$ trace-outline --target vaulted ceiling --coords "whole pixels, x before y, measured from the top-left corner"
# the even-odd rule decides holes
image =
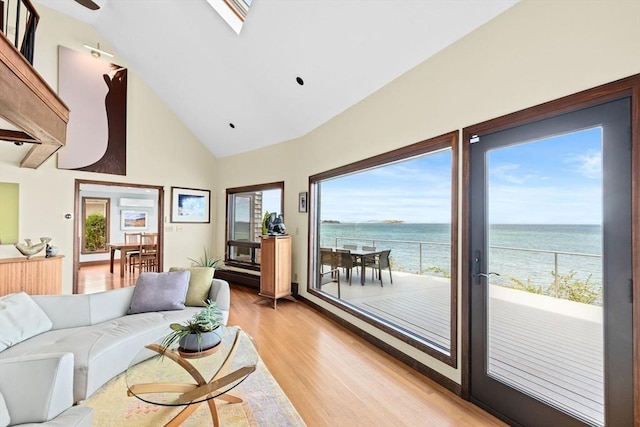
[[[117,52],[113,62],[124,62],[146,81],[157,94],[216,157],[230,156],[303,136],[512,6],[518,0],[253,0],[240,35],[236,34],[205,0],[156,0],[152,1],[94,0],[101,8],[92,12],[73,0],[34,0],[40,4],[91,24]],[[297,77],[303,78],[303,86],[296,81]],[[102,40],[86,40],[93,44]]]

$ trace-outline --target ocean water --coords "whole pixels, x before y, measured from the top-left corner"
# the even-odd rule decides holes
[[[488,270],[500,273],[500,277],[493,277],[492,282],[508,284],[511,277],[524,281],[530,280],[533,284],[547,286],[553,282],[553,272],[555,268],[555,257],[553,253],[531,251],[535,250],[598,255],[596,257],[562,254],[557,255],[558,273],[563,274],[575,271],[574,279],[600,284],[602,280],[602,234],[600,225],[534,225],[530,224],[520,225],[495,224],[490,226],[488,235],[490,248],[488,262]],[[439,275],[428,268],[450,272],[450,224],[372,223],[322,223],[320,230],[321,246],[341,246],[345,244],[372,245],[380,249],[391,249],[393,269],[424,274]]]

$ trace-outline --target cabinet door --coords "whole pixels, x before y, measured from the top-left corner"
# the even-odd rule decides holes
[[[260,289],[260,294],[267,296],[275,296],[275,282],[276,274],[275,267],[276,263],[275,240],[274,238],[263,238],[261,246],[261,266]]]

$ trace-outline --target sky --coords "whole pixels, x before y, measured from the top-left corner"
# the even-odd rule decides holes
[[[488,173],[488,215],[490,224],[600,224],[602,216],[602,169],[601,128],[597,127],[572,133],[496,149],[487,153]],[[394,164],[326,181],[321,184],[321,220],[336,220],[342,222],[360,222],[398,220],[410,223],[450,223],[450,208],[451,150],[446,150]]]
[[[451,150],[446,150],[437,153],[326,181],[321,184],[321,220],[336,220],[342,222],[360,222],[394,220],[417,223],[433,222],[438,223],[449,223],[451,215]]]

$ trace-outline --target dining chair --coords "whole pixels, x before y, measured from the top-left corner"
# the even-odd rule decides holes
[[[383,250],[376,259],[376,263],[375,267],[377,270],[378,276],[380,280],[381,288],[383,285],[382,276],[381,271],[384,269],[388,269],[390,277],[391,284],[393,284],[390,262],[390,250]]]
[[[142,271],[157,271],[158,261],[157,263],[158,247],[158,233],[145,233],[141,235],[138,257],[136,257],[136,266]]]
[[[372,280],[374,280],[374,276],[376,265],[376,260],[377,254],[376,256],[370,257],[366,257],[361,261],[365,263],[365,274],[366,272],[366,268],[369,267],[372,269]],[[364,246],[363,244],[362,248],[363,252],[375,252],[377,247],[373,246]]]
[[[320,248],[321,258],[321,273],[324,273],[324,266],[329,266],[331,270],[335,270],[338,266],[338,258],[337,253],[330,248]]]
[[[320,290],[324,286],[331,283],[337,283],[337,298],[339,299],[341,298],[340,281],[339,268],[334,268],[336,269],[329,270],[325,272],[319,272],[319,278],[318,283]]]
[[[338,260],[338,267],[343,268],[349,281],[349,285],[351,286],[352,279],[352,275],[354,264],[352,256],[350,250],[346,249],[336,249],[336,252]]]
[[[349,250],[357,250],[358,246],[354,244],[344,244],[342,249]],[[360,265],[360,257],[352,255],[353,265],[353,267],[359,267]]]
[[[135,257],[138,257],[139,249],[134,251],[127,251],[125,255],[126,259],[126,264],[131,274],[134,270]],[[124,244],[139,244],[141,237],[142,233],[138,232],[136,233],[124,233]],[[123,254],[120,255],[123,256]]]

